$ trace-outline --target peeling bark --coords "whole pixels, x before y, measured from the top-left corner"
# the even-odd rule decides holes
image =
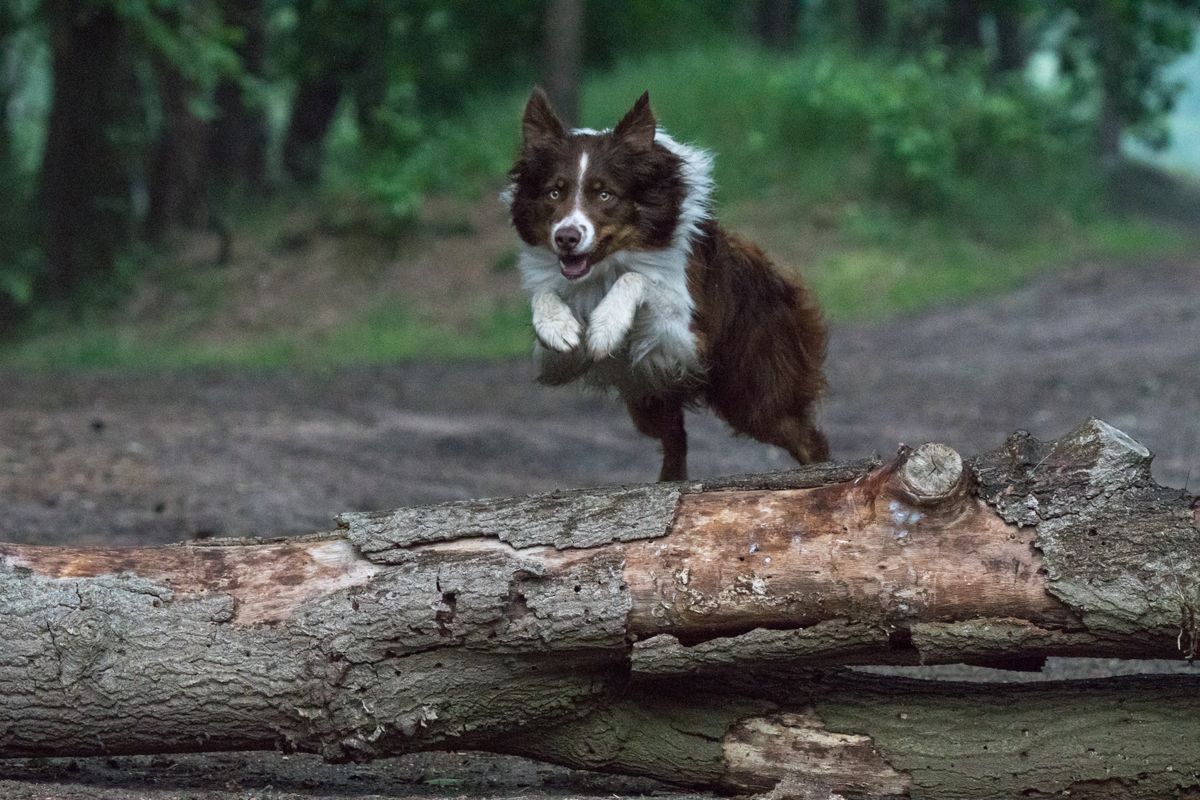
[[[818,679],[802,669],[834,665],[963,662],[1010,666],[1050,655],[1185,657],[1194,656],[1200,534],[1191,497],[1153,484],[1146,450],[1106,424],[1093,420],[1049,444],[1018,433],[1002,448],[968,463],[942,444],[905,449],[889,464],[820,465],[774,476],[570,492],[343,516],[341,530],[289,540],[221,540],[159,548],[75,549],[0,544],[0,757],[280,748],[319,752],[331,759],[362,759],[424,749],[485,749],[735,791],[818,784],[850,796],[998,796],[983,777],[1012,769],[1010,788],[1056,791],[1067,781],[1120,779],[1160,790],[1166,784],[1157,755],[1128,776],[1113,762],[1110,725],[1160,747],[1181,781],[1200,754],[1171,742],[1196,742],[1194,681],[1111,682],[1042,688],[926,686],[867,676]],[[1036,731],[1074,725],[1069,736],[1092,747],[1033,768],[987,745],[964,773],[956,741],[1003,742],[1018,722]]]

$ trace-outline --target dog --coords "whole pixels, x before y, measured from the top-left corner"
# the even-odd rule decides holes
[[[828,460],[828,441],[815,422],[815,406],[827,384],[822,373],[828,333],[820,311],[804,285],[783,275],[759,248],[725,231],[711,215],[712,155],[676,140],[659,128],[645,92],[612,130],[567,129],[556,115],[543,91],[535,88],[523,111],[521,148],[503,196],[522,244],[518,262],[523,287],[530,294],[540,382],[554,386],[576,381],[615,390],[625,402],[637,431],[661,441],[663,458],[659,481],[685,480],[688,472],[684,408],[708,406],[737,432],[783,448],[802,464]]]

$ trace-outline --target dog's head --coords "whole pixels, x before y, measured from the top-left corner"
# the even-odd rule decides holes
[[[682,173],[682,159],[656,139],[656,120],[644,93],[613,129],[604,131],[567,130],[555,114],[542,90],[535,89],[524,110],[522,151],[510,173],[511,211],[513,223],[523,241],[533,247],[544,248],[557,256],[560,273],[569,280],[580,280],[608,256],[621,251],[655,250],[670,246],[680,221],[680,213],[687,189]]]

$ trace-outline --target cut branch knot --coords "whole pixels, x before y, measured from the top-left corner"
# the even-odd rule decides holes
[[[930,504],[941,502],[963,489],[964,473],[962,458],[955,450],[941,443],[925,443],[911,453],[899,471],[898,476],[901,487],[915,504]]]

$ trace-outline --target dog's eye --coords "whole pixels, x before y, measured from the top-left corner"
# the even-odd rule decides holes
[[[598,196],[601,201],[607,202],[608,200],[612,199],[612,195],[607,191],[601,191]]]
[[[556,188],[549,191],[549,199],[556,200],[560,198],[561,194],[559,189]]]

